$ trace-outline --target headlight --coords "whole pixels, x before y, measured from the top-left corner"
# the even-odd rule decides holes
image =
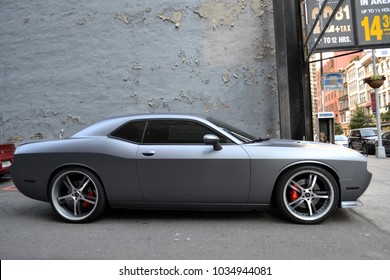
[[[375,144],[375,140],[368,140],[368,142],[367,140],[368,144]]]

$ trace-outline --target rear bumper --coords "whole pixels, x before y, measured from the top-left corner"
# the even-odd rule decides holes
[[[0,174],[5,174],[10,173],[10,169],[11,165],[9,165],[13,163],[13,157],[9,158],[4,158],[0,159]]]

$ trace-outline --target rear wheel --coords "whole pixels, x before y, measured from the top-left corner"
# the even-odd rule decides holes
[[[339,198],[339,192],[337,182],[331,174],[323,168],[314,166],[301,166],[290,169],[279,178],[276,188],[276,202],[282,214],[289,219],[295,222],[305,224],[312,224],[321,222],[329,216],[336,208]]]
[[[57,173],[52,181],[50,191],[50,199],[52,207],[59,216],[69,222],[77,223],[90,222],[99,216],[103,211],[106,205],[106,201],[103,187],[100,181],[93,173],[88,170],[83,168],[74,167],[64,169]]]

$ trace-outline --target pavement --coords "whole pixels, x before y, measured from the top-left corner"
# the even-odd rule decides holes
[[[353,208],[353,211],[367,219],[381,230],[390,234],[390,158],[378,158],[374,156],[368,156],[368,169],[373,175],[371,182],[366,192],[362,195],[360,199],[363,203],[362,207]]]

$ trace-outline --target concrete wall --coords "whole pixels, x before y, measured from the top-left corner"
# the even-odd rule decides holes
[[[104,0],[84,1],[78,0],[54,1],[0,0],[0,141],[29,141],[42,138],[51,139],[68,136],[101,118],[132,113],[157,112],[185,112],[211,115],[237,125],[259,136],[279,137],[279,115],[277,89],[272,0],[257,0],[209,1],[182,0],[142,1],[136,0],[108,1]]]

